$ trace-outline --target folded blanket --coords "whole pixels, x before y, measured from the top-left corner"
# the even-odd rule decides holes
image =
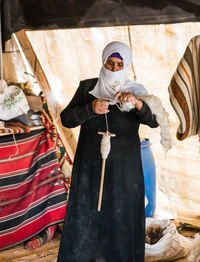
[[[25,248],[29,250],[34,250],[42,246],[43,245],[47,242],[51,241],[53,239],[55,231],[56,231],[57,225],[53,225],[51,226],[50,226],[41,232],[37,235],[32,238],[25,243]]]
[[[200,133],[199,125],[200,123],[200,35],[199,35],[192,38],[189,43],[182,58],[179,63],[175,72],[172,78],[168,89],[170,97],[170,101],[179,119],[180,123],[177,132],[177,140],[183,140],[186,138]]]

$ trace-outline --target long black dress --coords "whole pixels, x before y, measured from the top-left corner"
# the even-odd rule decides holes
[[[144,102],[141,110],[134,109],[129,112],[121,112],[116,105],[109,106],[110,111],[107,115],[109,128],[109,132],[117,134],[115,138],[111,138],[111,150],[106,162],[105,175],[103,194],[101,212],[97,211],[102,160],[100,152],[100,145],[102,137],[97,131],[106,131],[106,126],[105,115],[98,115],[93,112],[91,102],[96,98],[87,92],[95,87],[97,79],[89,79],[81,82],[73,98],[67,107],[62,111],[61,116],[62,124],[69,128],[81,125],[79,139],[73,167],[71,188],[68,206],[61,241],[58,258],[58,262],[93,262],[97,257],[102,257],[108,262],[144,262],[145,217],[144,198],[144,182],[142,168],[140,148],[140,140],[138,134],[139,123],[147,124],[151,127],[157,127],[158,125],[148,106]]]

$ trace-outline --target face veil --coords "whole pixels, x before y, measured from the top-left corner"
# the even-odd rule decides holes
[[[115,41],[110,43],[103,49],[102,56],[102,66],[100,72],[98,81],[94,88],[90,93],[97,98],[101,98],[107,100],[109,100],[111,104],[115,104],[117,102],[114,97],[115,97],[115,94],[119,91],[123,92],[123,91],[127,90],[132,93],[137,94],[147,94],[146,90],[143,86],[138,84],[131,81],[127,78],[127,72],[132,60],[132,56],[130,48],[125,44],[121,42]],[[104,65],[109,56],[114,53],[117,53],[122,57],[124,66],[123,65],[123,69],[115,72],[110,71],[106,69]]]

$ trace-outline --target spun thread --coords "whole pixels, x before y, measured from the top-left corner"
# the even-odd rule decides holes
[[[100,151],[103,159],[106,159],[110,151],[111,147],[110,140],[111,136],[107,135],[103,135],[101,142],[101,146]]]

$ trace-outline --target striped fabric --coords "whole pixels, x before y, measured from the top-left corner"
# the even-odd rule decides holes
[[[55,230],[56,232],[57,225],[53,225],[51,226],[50,226],[41,232],[35,237],[34,237],[30,240],[25,243],[25,249],[32,250],[33,250],[40,247],[47,242],[52,240],[54,236]]]
[[[64,147],[63,143],[56,127],[54,123],[53,118],[49,109],[47,102],[46,97],[42,97],[43,107],[43,109],[41,113],[41,119],[51,138],[52,142],[54,143],[54,147],[56,151],[59,161],[61,167],[61,169],[66,161],[67,165],[72,165],[72,162],[69,156]]]
[[[49,226],[63,221],[66,210],[66,195],[63,177],[55,150],[52,142],[50,138],[44,130],[34,131],[29,134],[16,135],[17,145],[17,149],[12,137],[1,137],[0,140],[0,249],[4,249],[22,242],[30,238]]]
[[[200,133],[199,125],[200,123],[200,36],[194,36],[190,41],[181,60],[180,61],[176,70],[171,80],[169,88],[170,101],[176,113],[179,118],[180,122],[177,132],[177,140],[183,140],[186,138]]]

